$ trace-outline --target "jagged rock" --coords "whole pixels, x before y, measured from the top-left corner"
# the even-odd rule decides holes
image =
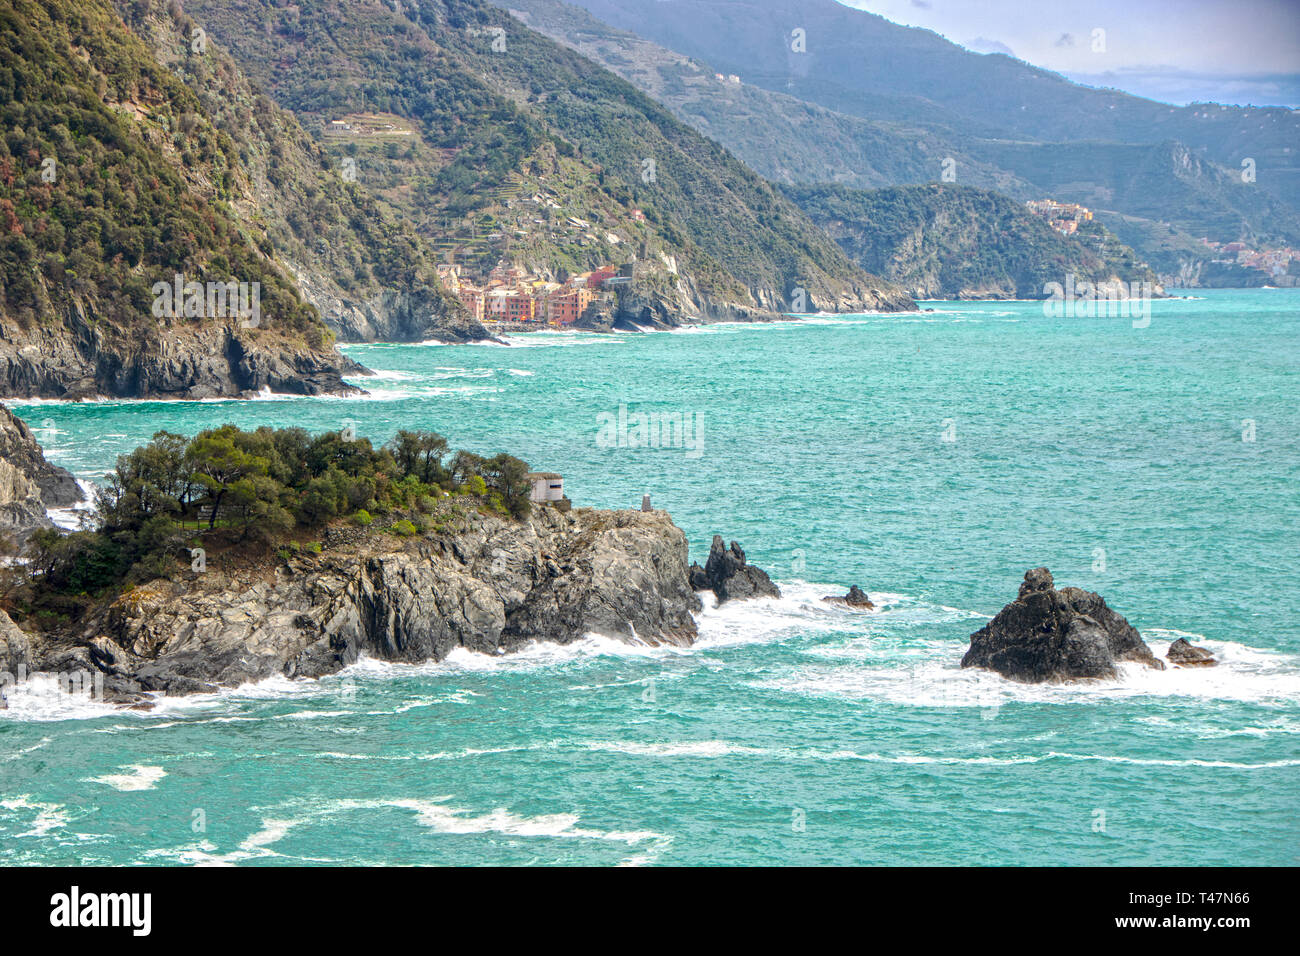
[[[7,688],[16,683],[31,667],[31,651],[29,639],[12,621],[4,611],[0,610],[0,710],[8,709],[8,702],[5,695]]]
[[[1217,661],[1211,653],[1203,648],[1196,647],[1185,639],[1179,638],[1172,643],[1167,652],[1167,659],[1180,667],[1196,667],[1215,666]]]
[[[480,321],[474,319],[454,297],[432,288],[419,288],[407,291],[388,290],[364,300],[346,298],[330,291],[326,283],[306,269],[297,269],[296,273],[304,298],[316,306],[326,324],[345,342],[420,342],[425,341],[466,342],[487,340],[490,335]]]
[[[510,652],[532,641],[567,643],[595,633],[653,644],[692,644],[697,632],[693,616],[701,604],[687,584],[687,539],[664,512],[537,509],[522,522],[475,514],[458,533],[402,540],[375,533],[361,540],[340,537],[318,555],[304,554],[271,571],[254,566],[223,570],[219,567],[140,585],[90,612],[74,632],[33,636],[31,654],[35,669],[65,671],[88,667],[104,673],[105,697],[120,702],[141,701],[143,693],[194,694],[274,676],[320,677],[355,662],[361,654],[399,662],[439,661],[457,647],[490,653]]]
[[[1071,587],[1056,589],[1050,572],[1044,567],[1027,571],[1016,600],[1002,609],[992,621],[971,636],[971,646],[963,658],[962,667],[984,667],[1021,682],[1067,681],[1081,679],[1112,679],[1118,677],[1117,661],[1134,661],[1162,671],[1165,665],[1156,659],[1135,628],[1108,606],[1098,594]]]
[[[697,563],[691,566],[689,574],[690,585],[694,591],[712,590],[720,605],[726,601],[758,597],[780,597],[780,591],[764,571],[747,563],[744,552],[736,541],[732,541],[730,549],[725,549],[721,535],[714,535],[709,556],[703,569]]]
[[[610,332],[614,330],[615,318],[613,310],[600,300],[591,302],[588,306],[573,324],[573,328],[586,331],[603,332]]]
[[[862,609],[871,609],[875,607],[866,592],[862,591],[857,585],[850,587],[849,592],[843,596],[825,596],[823,601],[839,605]]]
[[[28,426],[0,404],[0,535],[20,544],[33,530],[52,525],[46,513],[47,508],[66,507],[82,500],[84,496],[71,473],[47,462],[40,446]]]

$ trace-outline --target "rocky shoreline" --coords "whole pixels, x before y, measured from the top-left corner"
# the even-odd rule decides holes
[[[537,505],[521,519],[465,507],[448,497],[431,518],[435,530],[409,537],[343,522],[325,527],[322,540],[307,547],[283,548],[273,555],[234,548],[196,558],[186,569],[96,601],[73,620],[43,622],[23,631],[0,609],[0,706],[5,686],[35,674],[52,674],[117,705],[150,707],[155,696],[206,693],[276,676],[316,678],[337,672],[365,656],[399,663],[439,662],[458,647],[484,654],[507,654],[533,642],[571,643],[593,633],[645,645],[691,645],[698,635],[694,616],[703,606],[696,590],[711,590],[721,601],[780,594],[764,572],[747,563],[738,543],[725,550],[718,535],[705,568],[689,565],[687,538],[665,511],[571,509]],[[29,428],[0,406],[0,491],[15,489],[26,531],[50,525],[43,509],[80,492],[70,474],[47,463]]]
[[[445,499],[432,531],[410,537],[340,522],[325,528],[321,542],[262,555],[232,549],[192,562],[189,569],[96,601],[73,620],[20,628],[0,609],[0,707],[5,706],[3,687],[40,672],[69,679],[111,703],[149,708],[156,696],[207,693],[277,676],[316,678],[333,674],[366,656],[398,663],[438,662],[459,648],[486,654],[508,654],[536,641],[567,644],[594,633],[639,644],[689,646],[696,641],[700,594],[711,593],[717,604],[782,595],[767,573],[750,563],[740,545],[715,534],[705,564],[689,563],[687,538],[665,511],[571,509],[538,505],[523,519],[467,508]],[[1019,683],[1116,680],[1120,661],[1165,670],[1133,626],[1097,594],[1072,587],[1058,588],[1046,567],[1028,570],[1016,598],[972,637],[960,666],[989,669]],[[0,529],[20,544],[35,529],[52,526],[44,510],[80,501],[81,492],[71,474],[48,463],[28,426],[0,405]],[[1169,647],[1168,659],[1174,667],[1207,667],[1217,663],[1211,654],[1181,639]],[[875,608],[866,592],[854,585],[845,596],[827,596],[825,602],[864,611]]]
[[[6,539],[10,547],[19,547],[33,531],[54,526],[46,514],[49,509],[69,507],[84,500],[84,495],[71,473],[48,462],[29,427],[6,407],[0,404],[0,539]]]
[[[9,643],[10,670],[23,663],[27,672],[89,673],[102,682],[104,699],[123,704],[146,704],[151,694],[179,695],[209,692],[278,675],[313,678],[335,673],[364,655],[395,662],[441,661],[456,648],[502,655],[534,641],[568,643],[593,633],[649,644],[690,645],[697,635],[693,614],[701,605],[687,581],[687,539],[664,512],[539,509],[522,521],[475,513],[452,533],[406,540],[350,528],[326,537],[319,555],[308,551],[274,562],[236,562],[210,556],[205,568],[141,585],[96,608],[76,627],[27,635],[26,650]]]
[[[264,391],[303,395],[357,395],[363,391],[344,382],[344,376],[367,376],[369,370],[330,347],[310,347],[283,336],[209,323],[167,330],[151,329],[142,339],[106,338],[90,324],[55,335],[43,329],[28,331],[0,321],[0,398],[88,400],[101,398],[198,399],[254,397]]]

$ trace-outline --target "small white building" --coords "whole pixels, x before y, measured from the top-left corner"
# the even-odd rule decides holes
[[[564,498],[563,480],[562,475],[555,473],[528,473],[527,478],[532,485],[530,500],[535,503],[561,502]]]

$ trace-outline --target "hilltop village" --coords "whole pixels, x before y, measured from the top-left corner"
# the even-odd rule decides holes
[[[1066,236],[1074,235],[1078,230],[1080,223],[1093,221],[1093,212],[1080,204],[1060,202],[1050,199],[1028,201],[1026,205],[1030,212],[1048,221],[1050,226],[1059,233]]]
[[[618,287],[635,281],[635,262],[628,262],[620,266],[606,265],[591,271],[569,276],[561,275],[563,281],[555,281],[501,261],[485,276],[470,276],[461,265],[442,264],[437,268],[445,287],[460,299],[472,316],[491,328],[509,325],[564,328],[573,325],[592,304],[612,305]]]

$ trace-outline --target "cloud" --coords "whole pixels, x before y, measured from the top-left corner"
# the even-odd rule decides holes
[[[1074,47],[1074,36],[1070,33],[1064,33],[1055,41],[1054,46],[1059,47]]]

